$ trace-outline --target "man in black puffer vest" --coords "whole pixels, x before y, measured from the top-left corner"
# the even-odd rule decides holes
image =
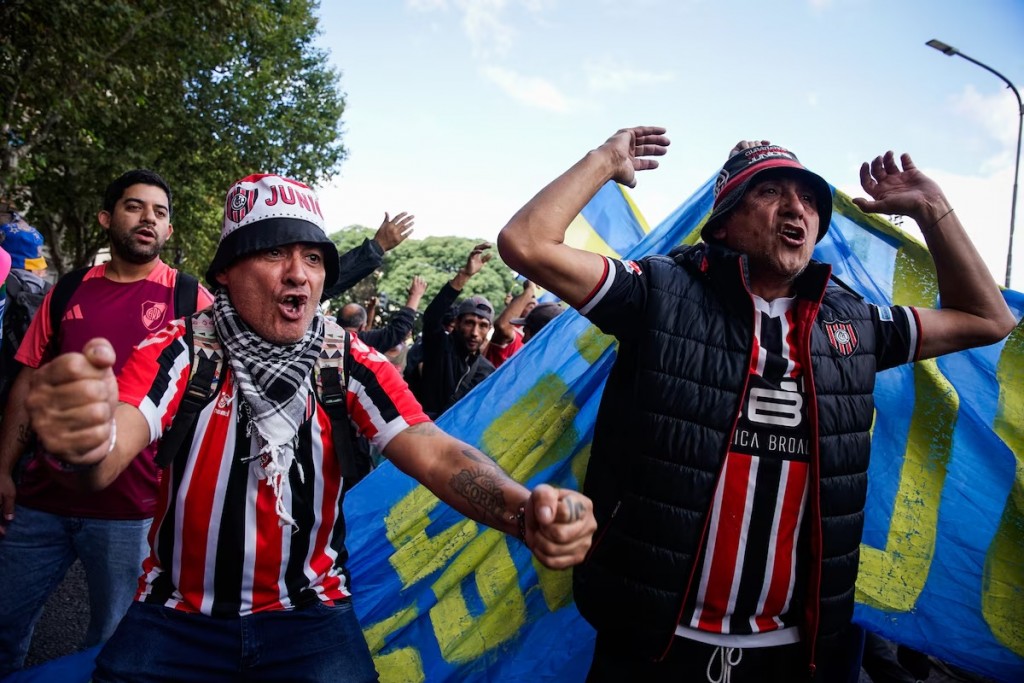
[[[741,142],[733,149],[716,182],[714,207],[702,231],[703,243],[628,263],[568,247],[563,241],[568,224],[609,179],[633,187],[636,171],[655,168],[668,143],[663,127],[621,129],[539,193],[515,215],[498,237],[499,252],[509,266],[562,298],[619,341],[617,359],[602,397],[584,489],[594,502],[599,528],[587,560],[574,570],[574,598],[581,613],[598,631],[589,681],[788,681],[831,680],[821,669],[852,614],[866,491],[875,375],[886,368],[997,341],[1009,334],[1016,321],[940,188],[903,155],[898,163],[891,152],[861,166],[862,187],[873,198],[853,200],[862,211],[908,215],[918,221],[935,261],[943,309],[872,305],[831,277],[831,266],[810,260],[816,243],[828,231],[832,210],[831,187],[805,168],[790,151],[766,141]]]

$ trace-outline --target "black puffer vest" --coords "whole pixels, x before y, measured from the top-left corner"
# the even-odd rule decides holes
[[[599,529],[587,560],[574,571],[574,597],[580,612],[596,629],[635,653],[658,660],[667,653],[693,579],[695,562],[706,528],[712,497],[744,392],[752,345],[754,310],[747,283],[746,258],[715,246],[700,245],[677,250],[671,257],[651,256],[640,262],[649,282],[648,298],[637,338],[621,343],[601,402],[584,491],[594,502]],[[852,616],[867,480],[876,362],[876,341],[869,308],[857,295],[829,281],[830,266],[813,262],[797,281],[798,310],[804,335],[810,334],[810,360],[806,358],[811,444],[811,486],[808,499],[810,530],[808,583],[795,594],[804,606],[803,635],[812,671],[817,639],[836,635]],[[829,344],[825,323],[850,320],[859,339],[847,356]]]

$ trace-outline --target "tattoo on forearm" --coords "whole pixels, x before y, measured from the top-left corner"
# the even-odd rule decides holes
[[[491,517],[503,519],[506,508],[506,502],[498,479],[492,471],[481,469],[463,470],[451,478],[450,485],[453,490],[464,498],[469,504],[480,516],[481,520]]]
[[[410,434],[414,434],[422,436],[434,436],[441,433],[441,431],[433,422],[424,422],[408,427],[405,431]]]
[[[23,424],[18,426],[17,441],[21,446],[27,446],[32,442],[34,434],[29,424]]]
[[[583,518],[585,514],[585,507],[582,502],[579,501],[574,498],[568,497],[565,501],[569,514],[569,522],[575,522]]]

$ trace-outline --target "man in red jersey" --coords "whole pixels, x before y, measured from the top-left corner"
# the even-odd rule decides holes
[[[205,277],[215,289],[214,307],[191,318],[196,335],[207,324],[227,360],[215,397],[200,411],[190,440],[165,471],[137,600],[97,660],[96,681],[222,680],[367,681],[378,679],[351,605],[344,543],[343,480],[331,421],[314,386],[314,370],[328,341],[347,334],[324,317],[317,306],[323,289],[338,279],[338,252],[326,235],[316,196],[308,186],[275,175],[257,175],[237,181],[227,196],[221,242]],[[562,569],[583,560],[595,525],[589,499],[576,492],[541,485],[531,492],[516,483],[484,454],[434,427],[387,358],[351,337],[344,399],[351,424],[399,467],[467,516],[522,539],[545,566]],[[33,424],[48,449],[66,462],[68,484],[97,489],[109,485],[147,443],[158,441],[178,413],[188,382],[193,351],[186,342],[184,321],[176,321],[139,345],[116,380],[110,368],[116,357],[107,341],[94,338],[81,353],[62,356],[40,370],[28,402]]]
[[[885,368],[1002,340],[1017,323],[939,186],[916,168],[908,155],[885,154],[861,166],[861,183],[871,199],[853,200],[863,211],[909,215],[920,225],[935,262],[942,309],[871,305],[832,278],[830,265],[811,260],[815,245],[829,228],[833,200],[828,182],[805,168],[791,151],[765,141],[740,142],[721,170],[702,243],[634,261],[611,259],[565,245],[565,229],[590,198],[610,179],[633,187],[637,171],[655,168],[669,141],[661,127],[623,128],[537,194],[502,230],[497,245],[508,265],[562,298],[619,342],[616,360],[602,397],[584,487],[601,525],[594,551],[574,571],[574,598],[581,613],[598,631],[589,681],[775,681],[842,680],[816,669],[830,663],[830,643],[840,638],[852,615],[866,490],[875,375]]]
[[[110,340],[119,360],[111,369],[118,375],[132,347],[176,317],[175,294],[180,274],[161,260],[159,253],[173,232],[171,190],[165,181],[153,171],[133,169],[107,186],[98,221],[109,237],[111,261],[86,271],[66,303],[65,311],[51,311],[55,289],[50,290],[34,318],[15,357],[23,366],[12,387],[0,432],[0,500],[4,517],[0,523],[0,676],[22,667],[36,622],[47,598],[76,559],[82,560],[89,588],[90,622],[82,645],[88,647],[107,640],[132,601],[147,545],[145,536],[157,505],[157,473],[153,450],[141,444],[131,465],[103,492],[73,492],[60,485],[46,453],[38,450],[28,462],[16,487],[12,474],[19,458],[31,445],[32,437],[25,400],[38,368],[58,353],[82,351],[88,340],[101,334]],[[193,306],[203,308],[213,300],[206,290],[199,286]]]

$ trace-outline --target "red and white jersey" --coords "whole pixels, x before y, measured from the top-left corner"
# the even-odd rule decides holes
[[[137,600],[215,616],[232,616],[293,607],[320,600],[328,603],[348,596],[341,471],[333,446],[330,419],[311,393],[305,421],[299,429],[295,460],[284,483],[282,501],[298,527],[280,526],[275,499],[260,458],[248,459],[259,446],[247,433],[247,420],[239,417],[239,396],[227,363],[219,394],[200,412],[187,458],[181,453],[162,475],[156,514],[149,535],[150,553],[144,562]],[[182,323],[178,320],[140,344],[118,377],[121,401],[139,407],[149,425],[151,438],[156,441],[172,422],[189,379],[190,361]],[[351,372],[348,382],[347,408],[354,427],[381,450],[405,428],[429,420],[395,369],[385,356],[353,338]]]
[[[750,362],[748,384],[735,431],[719,477],[712,504],[707,539],[700,556],[694,589],[677,633],[693,640],[750,647],[795,642],[800,638],[796,627],[800,617],[791,607],[802,541],[800,532],[807,501],[809,478],[809,429],[798,342],[795,299],[778,299],[770,303],[755,296],[754,344]],[[731,641],[708,634],[731,636]]]

